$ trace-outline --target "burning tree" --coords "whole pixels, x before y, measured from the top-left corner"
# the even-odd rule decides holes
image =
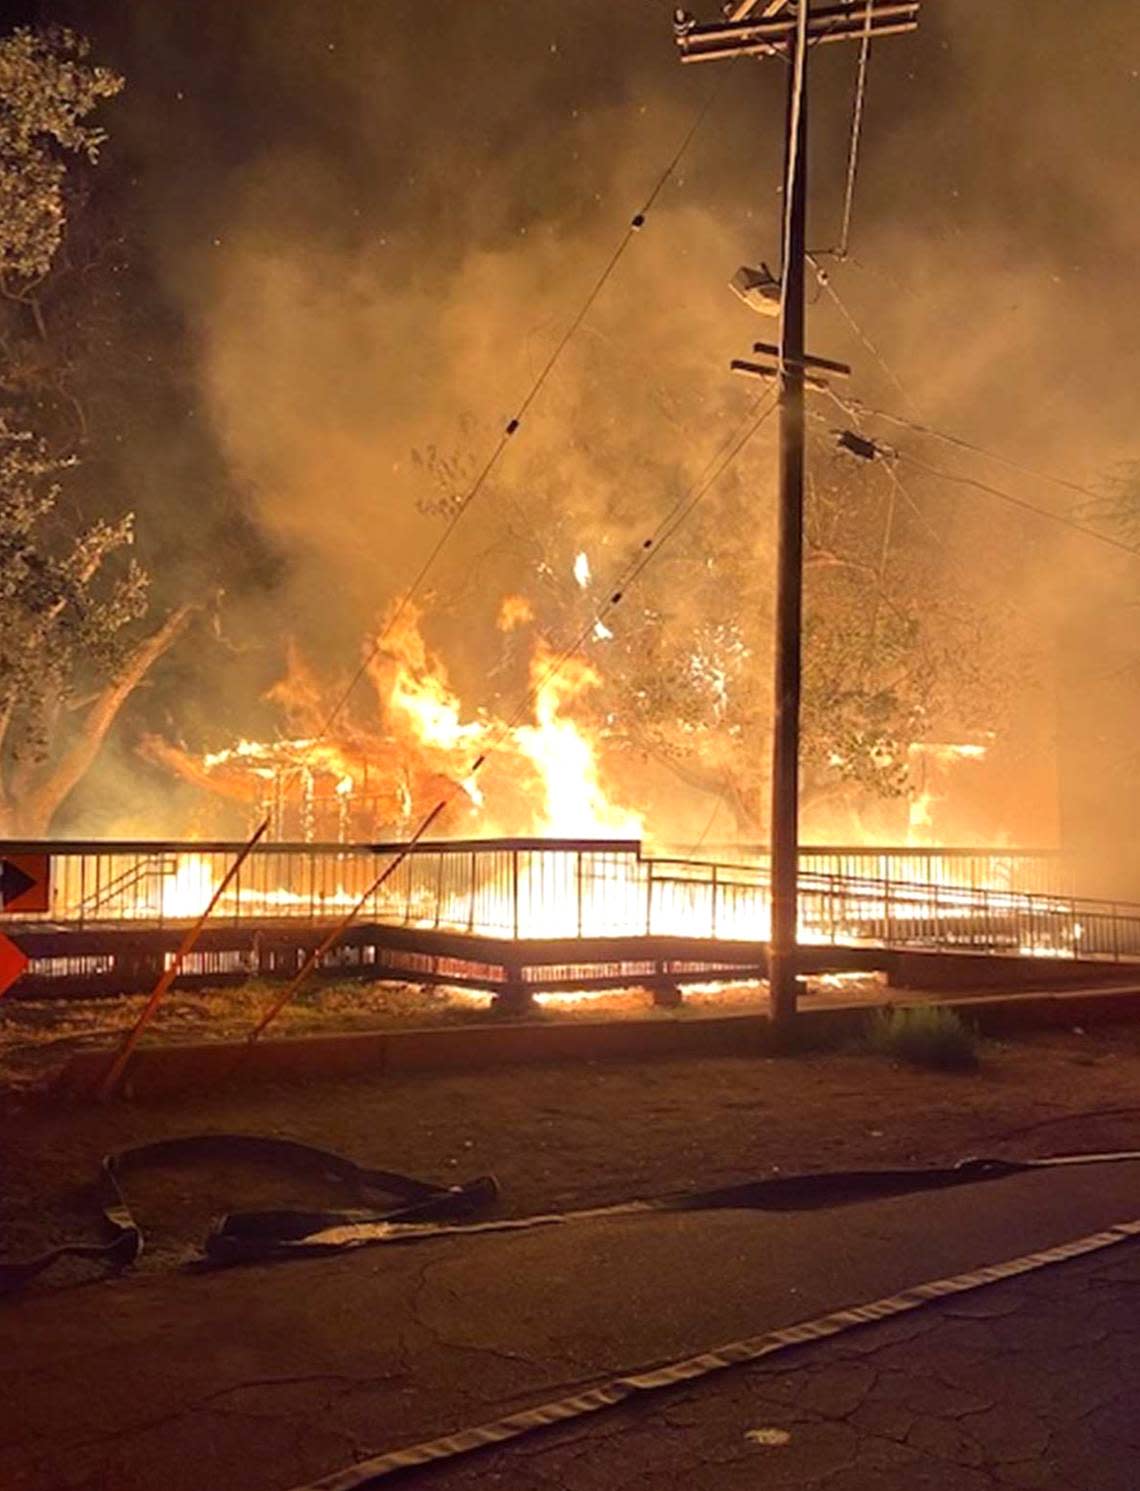
[[[1001,579],[988,573],[975,541],[948,541],[936,525],[953,532],[957,514],[941,509],[935,493],[906,494],[882,462],[859,462],[822,437],[813,441],[806,509],[802,800],[805,811],[908,796],[922,788],[916,768],[933,741],[968,741],[963,757],[982,755],[1033,671]],[[612,750],[648,754],[683,784],[723,800],[740,833],[761,837],[767,817],[773,563],[768,541],[773,459],[761,436],[689,517],[686,529],[639,578],[589,643]],[[517,479],[496,489],[515,564],[524,555],[537,610],[554,637],[573,635],[606,600],[625,553],[641,547],[628,513],[629,483],[612,478],[600,503],[598,473],[630,469],[621,431],[591,437],[588,459],[548,469],[541,457],[513,466]],[[419,458],[439,498],[424,511],[452,512],[468,472],[461,458],[432,450]],[[680,485],[681,471],[655,470],[665,492]],[[619,397],[612,385],[599,380],[590,396]],[[580,496],[573,491],[574,471],[593,481]],[[467,602],[459,588],[452,603]]]

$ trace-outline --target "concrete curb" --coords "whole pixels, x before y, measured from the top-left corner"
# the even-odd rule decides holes
[[[307,1080],[363,1074],[463,1071],[546,1062],[770,1053],[776,1045],[768,1018],[764,1013],[691,1018],[549,1023],[530,1021],[300,1037],[263,1041],[250,1048],[239,1042],[154,1045],[138,1050],[129,1069],[123,1093],[133,1099],[183,1094],[225,1079],[245,1052],[236,1080]],[[1140,986],[1124,988],[973,996],[938,1002],[989,1035],[1003,1035],[1022,1030],[1081,1027],[1140,1019]],[[876,1006],[853,1004],[803,1010],[799,1018],[798,1039],[802,1047],[824,1046],[858,1035]],[[50,1097],[81,1100],[92,1098],[110,1060],[107,1049],[75,1053],[50,1084]],[[896,1008],[930,1004],[929,1000],[899,999]]]

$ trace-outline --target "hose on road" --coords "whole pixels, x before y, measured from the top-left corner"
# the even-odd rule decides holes
[[[296,1491],[360,1491],[382,1479],[435,1462],[457,1457],[619,1405],[637,1396],[671,1387],[735,1366],[751,1363],[815,1341],[840,1335],[891,1317],[921,1309],[953,1295],[961,1294],[1112,1247],[1140,1236],[1140,1218],[1051,1248],[909,1288],[897,1294],[836,1311],[789,1327],[729,1343],[648,1371],[613,1378],[596,1388],[421,1443],[383,1453],[292,1489]]]
[[[1026,1160],[970,1157],[951,1166],[847,1171],[770,1177],[729,1186],[562,1212],[476,1221],[472,1215],[494,1202],[499,1193],[497,1182],[487,1175],[453,1186],[442,1186],[387,1171],[367,1168],[332,1152],[284,1138],[234,1134],[212,1134],[166,1139],[105,1155],[100,1165],[99,1194],[106,1241],[65,1243],[30,1259],[0,1261],[0,1295],[17,1290],[65,1257],[89,1258],[117,1272],[132,1266],[144,1252],[144,1236],[128,1205],[122,1186],[124,1176],[149,1166],[190,1161],[267,1161],[332,1178],[349,1187],[371,1209],[319,1210],[280,1209],[231,1212],[220,1217],[207,1236],[195,1269],[329,1254],[369,1245],[401,1244],[520,1231],[625,1215],[723,1209],[778,1211],[818,1209],[999,1180],[1036,1169],[1139,1160],[1140,1150],[1055,1156]]]

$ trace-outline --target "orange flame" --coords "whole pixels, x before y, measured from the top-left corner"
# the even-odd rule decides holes
[[[365,726],[359,704],[322,735],[334,690],[323,691],[307,663],[291,647],[288,673],[266,695],[282,707],[291,728],[306,733],[267,741],[245,740],[198,756],[155,737],[145,743],[146,754],[196,785],[226,797],[278,812],[291,826],[275,828],[275,837],[348,838],[402,833],[441,797],[462,789],[461,809],[449,811],[452,831],[485,835],[511,833],[634,837],[641,833],[641,818],[612,800],[603,779],[604,736],[589,720],[583,701],[603,682],[597,670],[583,658],[557,659],[541,638],[536,641],[530,671],[534,720],[519,724],[465,708],[441,659],[424,640],[419,609],[407,604],[384,625],[382,647],[369,649],[367,672],[379,706]],[[509,631],[534,619],[528,599],[509,595],[499,607],[498,626]],[[474,762],[490,753],[495,759],[484,780],[473,777]]]
[[[508,632],[534,621],[533,609],[528,599],[519,595],[508,595],[503,600],[500,606],[497,622],[498,630]]]
[[[543,787],[544,807],[539,833],[562,837],[619,835],[625,837],[639,837],[643,828],[641,817],[610,802],[601,784],[595,741],[565,710],[602,682],[594,666],[579,658],[562,660],[560,667],[544,642],[540,641],[531,663],[531,682],[535,697],[535,724],[515,728],[514,744],[536,769]]]

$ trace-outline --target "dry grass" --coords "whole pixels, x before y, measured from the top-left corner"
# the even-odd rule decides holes
[[[368,983],[346,980],[312,983],[282,1010],[272,1030],[278,1036],[293,1036],[489,1022],[495,1019],[490,995],[461,989],[389,982]],[[109,1046],[136,1021],[147,999],[143,994],[78,999],[11,999],[0,1002],[0,1081],[19,1088],[38,1081],[47,1068],[58,1066],[75,1050]],[[246,1036],[281,991],[282,984],[250,979],[247,983],[208,990],[173,991],[160,1006],[145,1038],[147,1042],[224,1041]],[[543,995],[528,1019],[547,1021],[594,1019],[681,1019],[766,1009],[767,987],[757,982],[688,991],[680,1010],[656,1009],[646,988],[633,988],[575,995]],[[822,999],[881,998],[881,987],[874,977],[834,986],[821,979],[814,987]]]

